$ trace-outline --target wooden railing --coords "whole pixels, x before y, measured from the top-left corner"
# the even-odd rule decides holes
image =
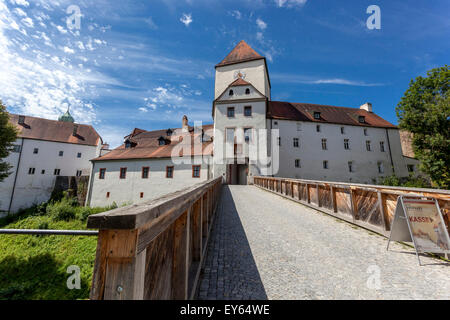
[[[98,228],[99,232],[95,264],[90,298],[95,300],[186,299],[193,299],[211,228],[212,222],[219,199],[222,185],[222,178],[217,178],[160,198],[147,203],[120,208],[104,213],[93,215],[88,218],[88,228]]]
[[[450,190],[423,189],[394,187],[319,181],[281,178],[265,177],[254,177],[254,184],[257,186],[285,197],[320,210],[336,217],[384,235],[388,236],[395,212],[396,203],[399,195],[414,195],[438,199],[439,205],[444,217],[445,222],[450,233]]]

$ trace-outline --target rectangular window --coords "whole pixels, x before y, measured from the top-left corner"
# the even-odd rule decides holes
[[[327,150],[327,139],[322,139],[322,148],[323,150]]]
[[[281,146],[281,137],[279,137],[277,138],[278,142],[278,145]]]
[[[298,148],[299,146],[299,138],[293,138],[293,146]]]
[[[378,173],[382,174],[383,172],[384,174],[384,166],[382,162],[378,162],[377,164],[378,168]]]
[[[345,127],[341,127],[341,128],[340,131],[341,129],[341,134],[345,134]]]
[[[144,193],[142,192],[140,192],[140,198],[142,199],[144,197]]]
[[[82,154],[83,153],[78,152],[80,153],[77,153],[77,158],[81,158]]]
[[[300,168],[301,165],[300,160],[301,159],[296,159],[295,162],[295,166],[296,168]]]
[[[384,142],[382,140],[380,143],[380,150],[381,152],[385,152]]]
[[[102,168],[100,169],[99,170],[99,179],[105,179],[106,168]]]
[[[349,162],[348,163],[348,168],[349,172],[354,172],[353,169],[353,162],[351,161]]]
[[[314,119],[320,119],[321,115],[321,113],[319,112],[314,112]]]
[[[319,132],[321,132],[321,128],[320,125],[317,125],[316,127],[316,131]]]
[[[360,123],[365,123],[365,116],[359,116],[358,119]]]
[[[366,129],[362,130],[364,131],[364,135],[367,136],[368,136],[368,130]]]
[[[19,153],[21,150],[21,145],[13,145],[12,152],[17,153]]]
[[[244,116],[248,116],[246,117],[252,116],[252,107],[250,106],[245,106],[244,109]]]
[[[408,172],[414,172],[415,170],[415,166],[413,165],[407,165]]]
[[[45,170],[41,170],[41,174],[45,174]]]
[[[39,149],[38,148],[34,148],[33,153],[34,154],[38,154]]]
[[[173,178],[173,174],[174,168],[173,166],[167,166],[166,169],[166,178]]]
[[[344,148],[345,150],[349,150],[349,139],[344,139]]]
[[[148,179],[149,175],[149,167],[142,167],[142,179]]]
[[[192,168],[192,177],[195,178],[200,178],[201,166],[199,165],[193,165]]]
[[[107,192],[106,194],[106,198],[109,198],[110,196],[110,192]]]
[[[324,160],[326,161],[323,161],[323,167],[324,169],[328,169],[328,161]]]
[[[226,141],[232,143],[234,143],[235,137],[235,129],[233,128],[226,128]]]
[[[231,118],[235,117],[235,108],[233,107],[228,107],[227,110],[227,115],[230,119]]]
[[[59,156],[62,157],[64,153],[63,151],[59,151]]]
[[[59,176],[60,174],[60,169],[54,169],[54,175]]]
[[[366,149],[367,151],[371,151],[371,141],[366,141]]]
[[[126,179],[126,176],[127,168],[125,167],[121,168],[120,169],[120,179]]]
[[[77,170],[76,172],[76,176],[79,177],[82,175],[82,170]]]
[[[34,175],[35,173],[35,168],[29,168],[28,174],[30,175]]]
[[[244,136],[245,142],[250,143],[248,142],[252,141],[252,128],[244,128]]]

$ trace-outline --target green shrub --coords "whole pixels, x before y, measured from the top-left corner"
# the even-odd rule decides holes
[[[408,187],[413,188],[432,188],[431,183],[425,178],[421,176],[417,176],[411,175],[408,177],[399,178],[394,173],[393,175],[383,178],[378,181],[378,184],[388,186]]]
[[[47,214],[55,221],[68,221],[76,218],[76,210],[67,199],[63,199],[59,202],[50,203],[47,207]]]

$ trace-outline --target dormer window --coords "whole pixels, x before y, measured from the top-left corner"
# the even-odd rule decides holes
[[[128,139],[125,143],[125,148],[131,148],[131,143]]]
[[[158,140],[158,144],[161,145],[159,146],[166,145],[166,140],[162,137],[161,136]]]
[[[358,119],[359,123],[365,123],[365,116],[359,116]]]
[[[246,88],[245,93],[247,95],[251,94],[250,93],[250,89],[248,88]]]
[[[321,118],[321,113],[319,112],[314,112],[314,119],[318,119],[317,120]]]
[[[19,118],[18,123],[22,125],[25,123],[25,116],[21,116],[20,114]]]
[[[167,136],[171,136],[173,132],[170,128],[166,131]]]
[[[233,96],[234,94],[233,90],[230,89],[229,92],[229,96]]]

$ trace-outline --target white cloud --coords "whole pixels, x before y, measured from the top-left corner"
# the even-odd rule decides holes
[[[158,27],[154,21],[153,21],[152,17],[147,17],[149,18],[145,19],[145,21],[150,28],[150,29],[154,30],[158,29]]]
[[[321,78],[301,75],[291,74],[276,73],[271,75],[271,78],[277,80],[278,82],[285,83],[312,84],[310,85],[319,84],[325,84],[344,85],[351,86],[370,87],[383,86],[386,84],[380,83],[370,83],[362,81],[345,79],[341,78]]]
[[[234,10],[230,12],[230,15],[237,19],[238,20],[240,20],[242,16],[241,12],[238,10]]]
[[[24,25],[30,28],[34,27],[34,24],[32,19],[28,17],[24,18],[21,21]]]
[[[275,4],[276,3],[278,7],[289,7],[287,8],[294,7],[300,7],[304,5],[307,1],[308,0],[275,0]]]
[[[187,28],[193,21],[192,16],[191,14],[187,14],[183,13],[182,18],[181,16],[180,20]]]
[[[76,52],[72,49],[66,46],[64,46],[63,51],[66,53],[72,54]]]
[[[263,41],[264,37],[262,32],[257,32],[256,35],[257,40],[259,41]]]
[[[267,23],[265,23],[262,19],[258,18],[256,21],[256,23],[259,29],[261,30],[265,30],[267,27]]]
[[[10,0],[11,3],[17,5],[19,5],[27,7],[29,6],[29,2],[28,2],[25,0]]]
[[[63,27],[58,25],[57,27],[56,25],[56,27],[60,33],[65,34],[67,33],[67,30]]]
[[[14,11],[17,15],[25,17],[28,15],[20,8],[15,8]]]

